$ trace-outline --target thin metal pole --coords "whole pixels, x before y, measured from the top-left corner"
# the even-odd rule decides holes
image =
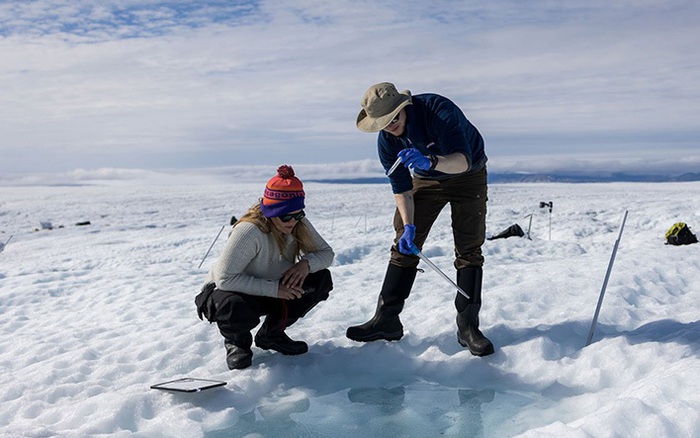
[[[551,235],[552,217],[553,201],[549,201],[551,202],[540,202],[540,208],[549,207],[549,239],[551,242]]]
[[[612,269],[616,254],[622,235],[628,213],[629,211],[625,210],[619,231],[618,237],[615,242],[606,273],[593,319],[586,343],[586,346],[590,345],[595,329],[595,328],[604,297],[607,285]]]
[[[212,242],[209,248],[203,258],[198,267],[198,269],[201,268],[202,265],[215,243],[218,239],[220,235],[226,226],[227,225],[223,225],[215,238]]]
[[[10,241],[12,239],[13,235],[10,235],[8,239],[5,243],[0,243],[0,251],[1,253]]]
[[[361,220],[362,220],[362,216],[361,216],[359,217],[358,218],[358,219],[354,227],[356,230],[357,228],[358,227]]]
[[[463,290],[452,280],[442,271],[434,264],[414,245],[411,249],[415,255],[416,255],[444,279],[456,288],[458,292],[464,296],[468,299],[470,298],[468,294]]]
[[[532,223],[533,218],[533,214],[530,214],[526,216],[526,218],[529,217],[529,223],[527,233],[527,239],[532,240],[530,235]]]

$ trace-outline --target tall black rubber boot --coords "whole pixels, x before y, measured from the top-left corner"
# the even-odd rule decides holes
[[[368,321],[362,325],[349,327],[345,333],[349,339],[361,342],[368,342],[382,339],[390,341],[399,340],[403,335],[403,327],[400,320],[399,315],[403,308],[406,299],[410,293],[417,271],[416,267],[400,267],[390,263],[387,269],[374,316]]]
[[[253,354],[251,349],[252,341],[252,336],[250,332],[243,332],[226,338],[224,342],[226,353],[226,361],[227,365],[230,370],[247,368],[251,366]]]
[[[482,279],[483,271],[481,267],[468,267],[457,270],[457,282],[461,289],[469,295],[469,300],[458,292],[455,301],[455,306],[458,312],[456,318],[458,329],[457,335],[459,344],[468,348],[473,355],[480,356],[486,356],[494,353],[494,349],[493,345],[489,339],[485,337],[479,329],[479,313],[481,306],[481,299]]]

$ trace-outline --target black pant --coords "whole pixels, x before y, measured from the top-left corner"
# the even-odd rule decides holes
[[[326,300],[333,287],[331,275],[328,268],[308,275],[304,282],[303,287],[307,292],[300,298],[292,300],[283,300],[278,298],[250,295],[238,292],[223,291],[218,289],[214,290],[210,298],[215,309],[215,320],[223,337],[231,342],[241,335],[249,332],[258,325],[261,316],[268,315],[268,321],[279,324],[279,328],[283,330],[305,315],[321,301]]]
[[[451,219],[455,248],[455,268],[460,269],[471,266],[482,266],[484,261],[481,248],[485,240],[485,229],[487,193],[487,173],[485,168],[477,172],[460,175],[444,180],[433,180],[414,177],[413,181],[414,215],[414,223],[416,227],[415,245],[421,250],[431,228],[443,208],[449,203],[451,208]],[[394,244],[391,251],[391,264],[403,267],[414,267],[419,264],[418,256],[401,254]],[[404,231],[404,225],[397,208],[394,219],[394,227],[396,231],[395,243],[397,243]]]

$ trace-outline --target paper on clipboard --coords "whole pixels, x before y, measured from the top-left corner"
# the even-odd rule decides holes
[[[197,392],[226,385],[226,381],[219,381],[215,380],[186,377],[184,378],[178,379],[153,385],[149,388],[169,391],[191,393]]]

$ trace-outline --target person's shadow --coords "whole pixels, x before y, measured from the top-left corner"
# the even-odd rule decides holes
[[[410,425],[406,425],[392,419],[397,414],[404,410],[404,404],[406,391],[403,386],[389,388],[375,387],[351,388],[347,395],[350,403],[363,405],[369,408],[366,413],[365,418],[376,417],[382,417],[386,420],[372,430],[362,430],[363,436],[368,437],[415,436],[422,432],[409,429]],[[489,404],[495,400],[495,391],[490,389],[479,390],[467,389],[457,389],[459,406],[450,411],[452,417],[453,427],[458,429],[459,435],[468,438],[484,437],[484,426],[482,416],[482,405]]]

